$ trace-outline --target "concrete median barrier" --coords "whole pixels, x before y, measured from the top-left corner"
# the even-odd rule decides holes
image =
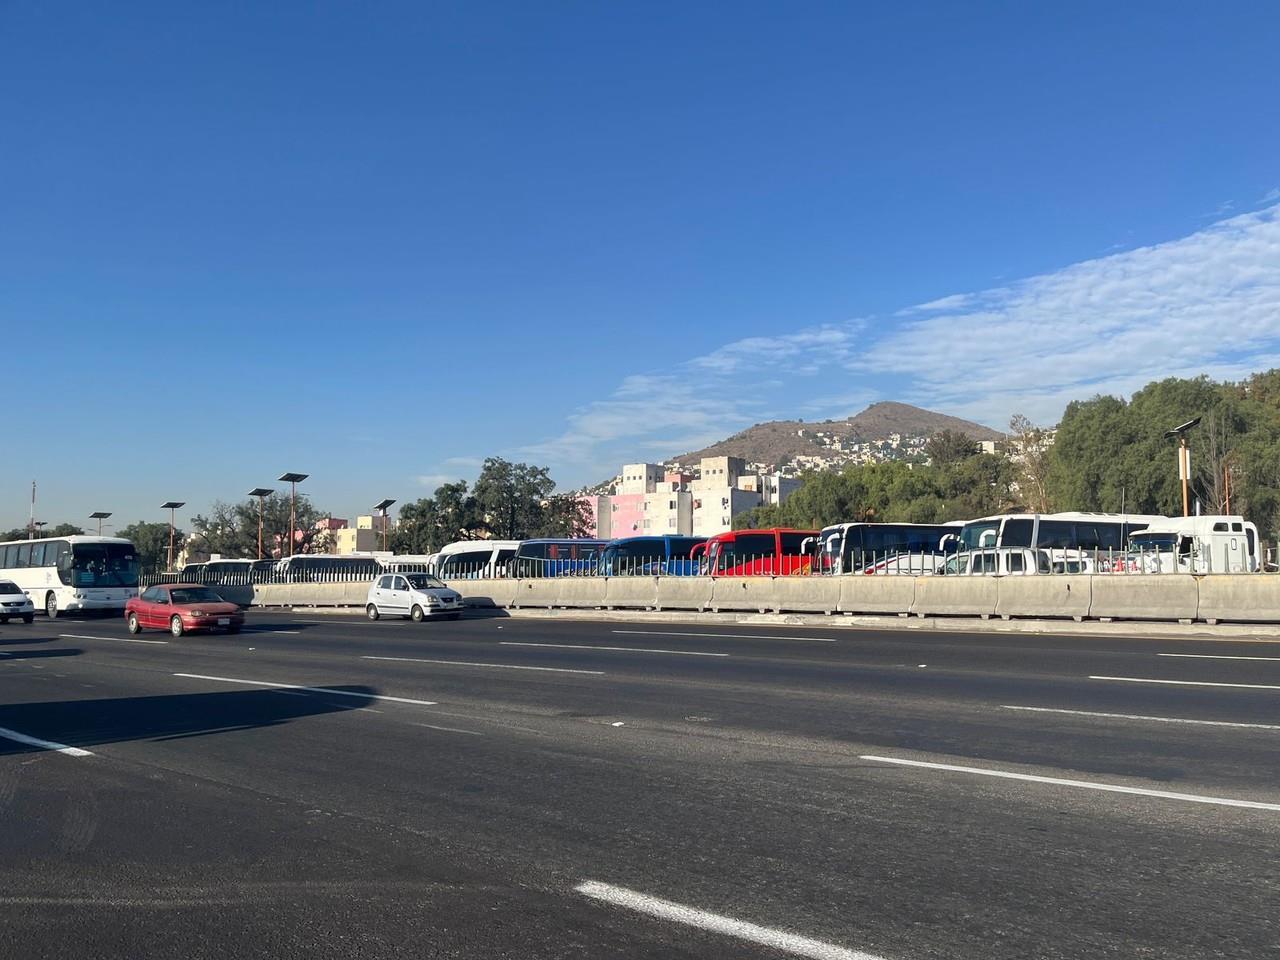
[[[1151,575],[1141,574],[1115,574],[1111,575],[1096,575],[1092,578],[1090,616],[1099,619],[1139,619],[1192,621],[1198,616],[1199,590],[1196,577],[1186,574]]]
[[[1200,577],[1198,584],[1198,618],[1212,624],[1221,621],[1252,622],[1280,622],[1280,577],[1257,574],[1225,574]]]
[[[650,576],[635,576],[633,577],[611,577],[607,579],[604,604],[608,609],[623,608],[649,609],[658,607],[658,578]]]
[[[915,596],[910,612],[919,616],[979,616],[985,618],[995,614],[997,602],[997,587],[996,578],[983,576],[929,576],[915,578]]]
[[[724,610],[746,610],[764,613],[778,609],[773,587],[775,578],[766,576],[759,577],[723,577],[713,578],[710,606],[715,613]]]
[[[657,580],[655,609],[659,611],[668,610],[689,610],[702,611],[708,609],[711,601],[713,586],[712,577],[662,577]]]
[[[1046,576],[1039,575],[997,577],[997,592],[996,613],[1006,620],[1013,617],[1032,618],[1071,618],[1079,622],[1089,615],[1092,595],[1090,576],[1084,575]]]
[[[556,595],[556,605],[567,608],[600,609],[606,605],[606,597],[608,584],[606,578],[566,577],[555,578],[559,586]]]
[[[522,607],[551,608],[557,606],[560,589],[558,578],[534,578],[517,580],[511,606],[518,608]]]
[[[834,614],[839,606],[840,584],[836,577],[822,576],[784,576],[775,579],[772,586],[776,612],[812,612]]]
[[[365,607],[370,583],[363,581],[355,582],[328,583],[260,584],[254,585],[252,604],[256,606],[296,606],[339,607],[344,606]]]
[[[908,614],[914,602],[916,577],[895,575],[875,576],[851,574],[832,578],[838,581],[838,612],[850,614]]]
[[[467,606],[479,608],[510,607],[514,601],[518,581],[502,579],[477,579],[473,580],[452,580],[447,585],[464,597]]]

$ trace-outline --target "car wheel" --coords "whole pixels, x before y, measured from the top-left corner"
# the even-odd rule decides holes
[[[141,627],[137,617],[135,613],[130,613],[127,618],[127,626],[130,633],[135,634],[140,633]]]
[[[45,611],[47,616],[51,619],[55,619],[59,614],[56,595],[53,592],[49,592],[46,597],[45,604]]]
[[[170,632],[175,637],[182,637],[184,632],[182,621],[180,616],[174,615],[170,621]]]
[[[366,611],[369,621],[377,621],[380,617],[380,613],[374,604],[371,603],[367,605]]]
[[[415,604],[412,608],[410,616],[414,622],[421,622],[424,618],[424,613],[422,607]]]
[[[32,624],[34,620],[34,614],[28,614],[23,616],[23,622],[26,624]]]

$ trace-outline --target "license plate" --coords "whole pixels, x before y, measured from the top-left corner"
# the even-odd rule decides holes
[[[228,626],[230,623],[230,618],[225,617],[223,618],[218,618],[217,623],[220,626]]]

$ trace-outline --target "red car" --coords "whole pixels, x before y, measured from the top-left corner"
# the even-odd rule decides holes
[[[186,632],[198,630],[224,629],[229,633],[238,633],[244,622],[244,613],[236,604],[225,601],[213,590],[204,585],[177,583],[151,586],[138,597],[128,601],[124,611],[129,631],[135,634],[146,628],[168,629],[174,637],[180,637]]]

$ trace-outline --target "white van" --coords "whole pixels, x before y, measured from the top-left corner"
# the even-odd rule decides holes
[[[1256,525],[1244,520],[1242,516],[1209,515],[1178,518],[1167,518],[1150,524],[1147,529],[1130,535],[1128,565],[1133,570],[1151,573],[1250,573],[1260,571],[1259,537]]]
[[[1094,572],[1094,560],[1086,551],[1037,549],[1010,547],[975,550],[954,555],[936,569],[939,575],[1001,576],[1038,575],[1088,574]]]
[[[508,565],[514,558],[522,541],[492,540],[471,540],[451,543],[443,547],[436,558],[435,573],[441,580],[499,578],[506,575]]]

